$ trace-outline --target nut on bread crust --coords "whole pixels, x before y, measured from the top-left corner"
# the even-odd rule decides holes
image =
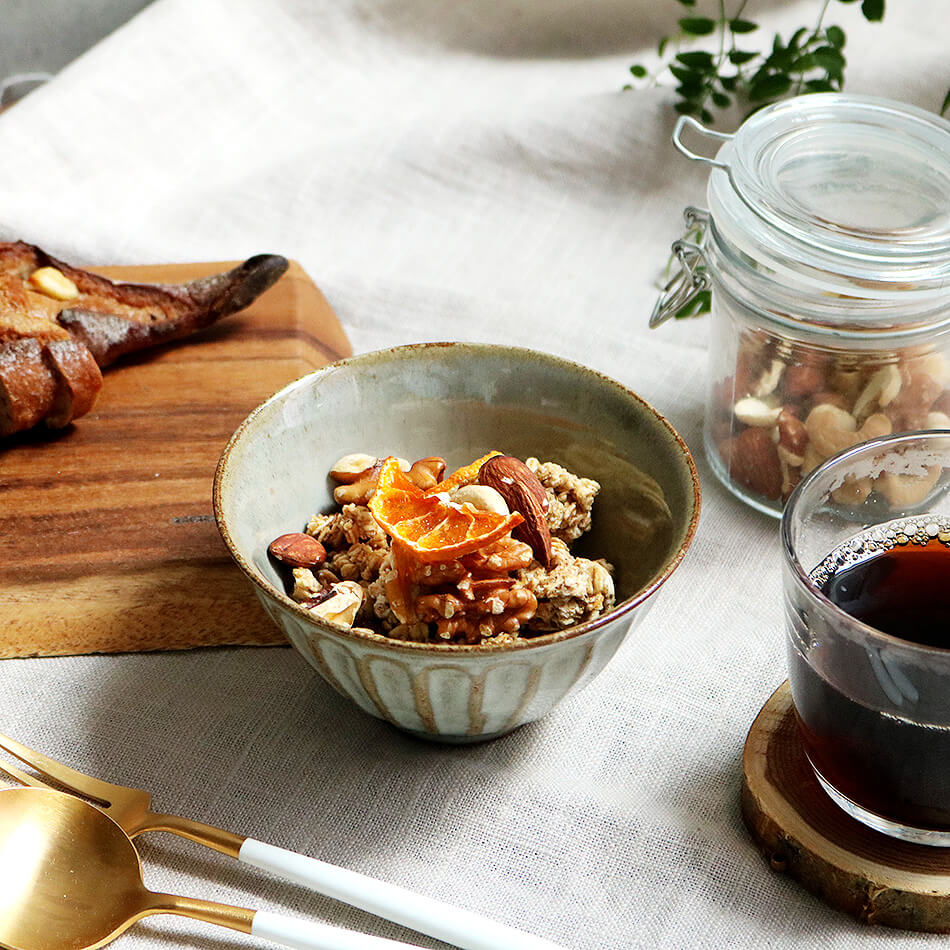
[[[188,336],[249,305],[284,274],[289,262],[278,255],[256,255],[230,271],[178,285],[119,283],[55,259],[40,248],[22,242],[0,243],[0,437],[40,425],[62,427],[91,410],[102,384],[101,368],[128,353]]]

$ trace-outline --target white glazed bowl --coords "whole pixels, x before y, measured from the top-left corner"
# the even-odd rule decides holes
[[[655,592],[681,561],[697,527],[700,502],[699,478],[688,449],[671,425],[641,398],[619,384],[582,366],[529,350],[488,345],[426,344],[370,353],[329,365],[287,386],[252,412],[233,436],[219,461],[214,484],[214,512],[224,541],[270,615],[304,657],[332,687],[367,712],[412,733],[440,741],[471,742],[499,736],[538,718],[597,675],[653,602]],[[314,512],[333,510],[332,486],[326,474],[338,457],[353,452],[416,458],[441,454],[453,469],[494,449],[510,455],[555,461],[603,484],[593,510],[593,529],[572,547],[575,553],[606,558],[616,566],[617,606],[603,617],[565,630],[499,646],[418,644],[346,630],[325,622],[292,601],[267,553],[268,542],[282,533],[301,530]]]

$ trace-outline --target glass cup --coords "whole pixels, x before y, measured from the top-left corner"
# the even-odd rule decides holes
[[[947,579],[932,586],[936,601],[950,600],[950,433],[950,429],[889,436],[864,442],[835,456],[808,474],[792,494],[782,518],[783,576],[790,686],[803,747],[821,786],[844,811],[867,826],[905,841],[950,847],[950,625],[933,622],[938,603],[924,603],[924,597],[901,598],[902,577],[912,584],[921,576],[915,546],[925,547]],[[897,607],[902,637],[868,625],[838,606],[847,583],[863,605],[889,597]],[[908,553],[918,563],[910,574],[887,573],[894,562],[909,563]],[[845,582],[840,573],[857,565],[864,584]],[[875,570],[868,569],[867,559],[883,557]]]

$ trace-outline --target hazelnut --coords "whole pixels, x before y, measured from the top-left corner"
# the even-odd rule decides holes
[[[340,458],[332,467],[329,472],[330,477],[341,484],[351,484],[356,481],[367,471],[373,468],[377,461],[377,457],[362,453],[351,453]]]
[[[443,478],[447,464],[442,457],[428,457],[416,461],[409,467],[406,473],[408,478],[419,488],[425,491],[435,485]]]
[[[825,377],[823,371],[818,367],[812,365],[794,364],[787,367],[784,375],[783,386],[785,394],[794,399],[800,399],[821,390],[825,383]]]

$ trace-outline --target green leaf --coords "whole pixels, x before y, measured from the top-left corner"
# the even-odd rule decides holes
[[[732,102],[731,98],[723,93],[716,91],[714,91],[711,96],[713,103],[720,109],[728,108]]]
[[[702,83],[683,83],[676,87],[675,91],[684,99],[696,99],[700,97],[705,90],[705,85]]]
[[[644,66],[637,64],[630,66],[630,73],[637,78],[644,78],[648,75],[648,71]]]
[[[733,93],[737,86],[738,76],[720,76],[719,81],[722,88]]]
[[[803,38],[808,33],[808,29],[805,27],[800,27],[793,35],[789,41],[788,48],[798,48]]]
[[[862,0],[862,13],[867,20],[872,21],[882,21],[885,11],[885,0]]]
[[[699,112],[700,108],[696,103],[684,100],[674,103],[674,108],[678,113],[688,115],[693,115]]]
[[[711,290],[704,290],[697,293],[695,297],[677,311],[673,316],[677,319],[700,315],[709,312],[711,308]]]
[[[809,92],[826,92],[835,90],[835,86],[827,79],[813,79],[805,82],[805,89]]]
[[[831,46],[826,46],[818,48],[812,55],[818,66],[826,71],[830,76],[840,78],[843,74],[844,69],[846,62],[845,58],[839,50]]]
[[[658,56],[662,57],[671,39],[672,38],[668,36],[664,36],[659,42],[657,48]]]
[[[736,34],[743,34],[752,32],[758,29],[758,24],[744,19],[736,18],[728,21],[729,29]]]
[[[950,107],[950,88],[945,97],[941,106],[940,113],[941,116],[945,115]]]
[[[759,55],[755,52],[736,50],[731,50],[727,55],[729,61],[735,65],[742,65],[755,59]]]
[[[813,53],[808,53],[801,56],[788,66],[789,72],[797,73],[801,74],[818,67],[818,61]]]
[[[714,124],[714,116],[709,110],[704,108],[701,112],[700,116],[702,120],[708,124]]]
[[[681,29],[688,34],[698,36],[708,35],[714,32],[716,27],[715,21],[706,17],[689,17],[679,19],[678,23]]]
[[[775,99],[783,95],[789,91],[792,85],[792,80],[787,74],[775,73],[764,77],[753,84],[749,91],[749,99],[753,102]]]
[[[680,4],[687,7],[692,7],[696,5],[696,0],[679,0]]]
[[[839,26],[829,26],[826,31],[827,38],[831,45],[840,50],[845,46],[846,39],[844,31]]]
[[[690,69],[670,64],[669,69],[673,76],[682,83],[701,83],[705,80],[703,74]]]
[[[675,59],[686,66],[701,71],[710,71],[714,69],[715,65],[712,54],[704,51],[692,51],[677,54]]]

